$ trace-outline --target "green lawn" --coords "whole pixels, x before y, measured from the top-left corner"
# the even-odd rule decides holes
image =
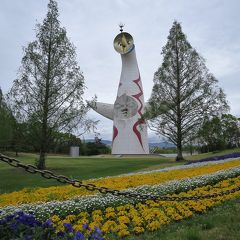
[[[170,158],[155,156],[135,156],[117,157],[109,155],[109,156],[82,157],[76,158],[72,158],[65,156],[57,155],[53,156],[49,155],[46,162],[47,169],[53,171],[57,174],[61,174],[70,177],[81,180],[115,175],[132,172],[168,167],[183,164],[186,162],[175,162],[174,158]],[[36,174],[30,174],[21,169],[14,168],[5,163],[0,162],[0,194],[2,193],[16,191],[26,187],[30,188],[35,187],[44,187],[60,185],[62,184],[54,180],[47,180]],[[211,156],[222,155],[232,152],[240,151],[240,149],[236,149],[232,150],[228,150],[216,153],[211,153],[188,156],[187,160],[199,159]],[[34,154],[20,154],[18,159],[25,163],[33,164],[38,156]],[[11,156],[11,153],[7,154]]]
[[[137,171],[146,169],[152,166],[159,166],[163,167],[176,165],[175,160],[161,157],[114,157],[110,156],[106,157],[86,157],[72,158],[64,156],[49,156],[46,161],[47,169],[53,171],[57,174],[62,174],[79,180],[95,178],[115,175]],[[58,185],[62,184],[54,180],[47,180],[36,174],[30,174],[21,169],[14,168],[5,163],[0,162],[0,193],[16,191],[26,187],[45,187]],[[20,154],[19,160],[25,163],[34,163],[37,156],[32,154]],[[177,164],[184,164],[182,162]]]
[[[230,201],[226,202],[216,207],[204,214],[200,215],[195,215],[194,217],[174,223],[165,226],[161,229],[157,231],[145,233],[139,236],[132,236],[125,239],[128,240],[190,240],[240,240],[240,199]]]
[[[138,236],[132,236],[126,239],[133,240],[153,240],[157,239],[166,240],[236,240],[240,239],[240,200],[238,199],[233,201],[227,202],[202,215],[197,215],[189,219],[167,225],[158,231],[152,233],[148,233]],[[48,156],[46,164],[48,170],[51,170],[58,174],[63,174],[70,177],[78,179],[87,179],[115,175],[132,172],[167,167],[186,163],[184,162],[176,163],[174,159],[161,157],[147,156],[123,157],[104,156],[72,158],[65,156]],[[0,162],[0,193],[16,191],[26,187],[30,188],[35,187],[45,187],[58,185],[62,185],[54,180],[48,180],[36,175],[27,173],[23,170],[14,168],[5,163]],[[233,152],[240,152],[240,149],[236,149],[213,153],[201,154],[187,157],[187,160],[195,160],[212,156],[227,154]],[[38,155],[30,154],[20,154],[18,159],[25,163],[35,164],[34,163]]]

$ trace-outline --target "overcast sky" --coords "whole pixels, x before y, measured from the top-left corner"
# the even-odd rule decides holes
[[[219,86],[223,88],[231,108],[231,114],[240,117],[240,96],[239,92],[240,86],[240,1],[234,0],[149,0],[58,0],[61,25],[66,28],[68,37],[76,47],[79,64],[84,74],[87,89],[85,93],[85,99],[89,99],[96,94],[99,102],[114,103],[121,72],[121,59],[119,54],[114,51],[112,43],[114,38],[119,32],[118,24],[122,21],[125,25],[124,30],[130,33],[134,38],[138,62],[146,101],[150,96],[153,84],[153,74],[162,63],[161,50],[166,43],[168,34],[174,20],[179,21],[182,25],[182,29],[191,45],[205,58],[207,67],[219,81]],[[9,91],[16,76],[23,54],[22,48],[35,38],[35,24],[41,22],[46,15],[48,0],[0,0],[0,51],[1,55],[0,62],[0,86],[5,94]],[[89,115],[100,122],[98,128],[102,138],[111,140],[112,132],[112,122],[91,111]],[[94,135],[86,135],[86,139]]]

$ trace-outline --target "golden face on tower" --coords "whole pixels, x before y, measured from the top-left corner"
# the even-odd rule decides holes
[[[126,32],[123,32],[119,34],[115,37],[113,44],[114,46],[114,48],[117,52],[121,54],[125,54],[129,52],[133,49],[134,45],[133,39],[131,35],[130,34]]]

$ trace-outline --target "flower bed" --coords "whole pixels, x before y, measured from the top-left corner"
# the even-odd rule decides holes
[[[198,163],[213,161],[217,161],[231,158],[239,158],[240,156],[240,152],[236,152],[234,153],[228,154],[220,156],[218,156],[210,157],[198,160],[189,161],[186,163],[184,164],[186,165]]]
[[[144,172],[132,174],[97,179],[93,180],[85,181],[87,183],[91,182],[98,186],[102,186],[121,190],[129,188],[137,187],[141,185],[154,185],[162,183],[173,180],[179,180],[183,179],[187,177],[193,177],[216,172],[223,169],[228,169],[240,165],[240,160],[227,159],[216,163],[200,163],[186,166],[156,170],[149,172]],[[0,207],[11,205],[20,205],[26,203],[49,202],[55,200],[64,201],[79,196],[86,196],[94,193],[82,188],[78,189],[69,185],[67,186],[52,187],[46,188],[28,189],[24,189],[21,191],[4,194],[0,194]]]
[[[70,222],[74,229],[79,231],[83,230],[85,224],[89,225],[90,229],[99,228],[105,234],[115,234],[120,237],[124,237],[133,234],[139,234],[145,231],[154,231],[160,228],[161,226],[173,221],[177,221],[191,216],[196,213],[201,213],[218,204],[226,200],[238,197],[240,197],[239,191],[225,196],[217,197],[213,199],[195,200],[176,202],[171,202],[155,201],[149,200],[144,203],[139,203],[135,205],[129,204],[113,207],[109,207],[103,210],[98,209],[91,212],[82,212],[76,215],[69,215],[62,219],[55,215],[50,218],[55,226],[60,232],[65,224]],[[208,185],[185,192],[180,193],[179,196],[193,196],[201,194],[212,194],[224,190],[230,190],[236,186],[240,186],[240,176],[224,180],[212,186]]]
[[[162,226],[174,221],[178,221],[182,219],[190,217],[195,214],[205,212],[210,208],[224,201],[235,198],[240,197],[240,192],[236,192],[228,195],[218,197],[211,199],[196,200],[182,201],[178,202],[156,201],[149,200],[142,203],[117,205],[117,206],[98,209],[91,211],[82,211],[76,214],[72,214],[62,217],[53,214],[49,220],[42,222],[30,215],[20,212],[4,217],[0,221],[0,236],[6,239],[20,237],[17,239],[32,239],[33,237],[37,239],[72,239],[76,240],[83,239],[93,239],[97,240],[104,239],[101,235],[101,231],[107,238],[111,235],[111,239],[123,238],[131,234],[138,235],[146,231],[154,231],[158,229]],[[237,186],[240,186],[240,176],[233,178],[229,178],[212,185],[207,185],[173,195],[176,196],[192,196],[217,193],[226,190],[230,190]]]
[[[195,214],[204,212],[210,208],[226,200],[238,197],[240,197],[240,192],[231,193],[231,194],[211,199],[195,200],[177,202],[157,201],[150,201],[141,202],[134,198],[128,198],[106,194],[98,194],[81,189],[76,189],[71,186],[63,186],[59,187],[41,188],[33,190],[27,189],[13,193],[0,195],[0,216],[0,233],[1,239],[9,239],[13,238],[24,239],[72,239],[76,240],[83,239],[103,239],[102,234],[106,237],[111,237],[111,239],[123,238],[129,235],[138,235],[146,231],[154,231],[168,223],[190,217]],[[206,162],[151,171],[90,180],[85,182],[92,182],[97,185],[121,189],[121,191],[132,192],[142,194],[149,194],[157,196],[170,194],[176,196],[192,196],[217,193],[226,190],[230,190],[235,187],[240,185],[240,159],[226,159],[215,162]],[[21,204],[24,198],[26,202],[31,201],[26,204]],[[56,198],[62,201],[49,201]],[[37,202],[40,198],[42,202]]]
[[[64,223],[60,229],[56,229],[55,223],[54,225],[50,219],[45,222],[41,222],[35,219],[33,215],[26,214],[23,212],[16,212],[15,214],[7,216],[0,221],[0,233],[1,239],[16,239],[20,240],[22,239],[26,240],[39,239],[53,240],[54,239],[68,239],[81,240],[86,239],[99,240],[103,240],[100,229],[95,227],[92,231],[87,231],[83,227],[81,231],[80,231],[73,228],[70,223]]]
[[[55,201],[44,203],[36,204],[25,204],[17,206],[8,206],[0,209],[0,218],[10,214],[14,214],[16,211],[23,211],[29,213],[34,213],[38,219],[42,221],[46,221],[49,217],[55,214],[64,217],[70,214],[76,214],[83,211],[92,211],[98,209],[104,209],[111,206],[116,206],[130,203],[131,204],[135,204],[139,201],[133,198],[128,198],[110,195],[110,194],[103,195],[98,193],[97,195],[78,197],[70,200],[64,201]],[[211,185],[216,183],[222,180],[235,177],[240,175],[240,167],[236,167],[229,169],[225,170],[221,170],[217,172],[194,177],[190,178],[186,178],[179,181],[177,180],[170,181],[166,183],[151,186],[151,185],[140,186],[135,188],[128,189],[125,191],[143,194],[152,194],[156,196],[189,191],[188,190],[207,185]]]

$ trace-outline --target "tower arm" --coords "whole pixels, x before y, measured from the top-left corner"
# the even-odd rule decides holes
[[[93,102],[95,103],[88,102],[88,105],[94,110],[98,113],[107,118],[111,120],[113,120],[113,115],[114,115],[113,111],[114,105],[112,104],[97,102]]]

